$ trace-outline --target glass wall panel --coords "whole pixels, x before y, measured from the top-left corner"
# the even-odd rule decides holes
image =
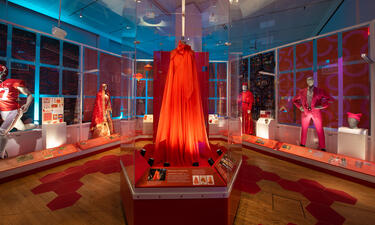
[[[315,86],[321,88],[335,99],[328,108],[322,110],[322,119],[325,127],[335,128],[348,125],[347,121],[346,112],[351,111],[354,113],[363,113],[363,127],[368,129],[370,124],[369,114],[370,110],[369,106],[370,92],[369,88],[370,78],[368,64],[361,59],[360,55],[363,53],[368,54],[368,26],[355,29],[319,38],[315,41],[308,41],[291,46],[279,49],[279,109],[284,109],[279,112],[278,118],[280,123],[301,124],[301,113],[294,106],[291,101],[293,97],[302,89],[306,87],[306,78],[312,76],[316,82]],[[316,54],[316,61],[314,65],[314,54]],[[342,37],[342,41],[339,41],[339,37]],[[339,108],[340,104],[344,108]]]
[[[31,32],[26,31],[21,29],[13,28],[12,33],[12,58],[22,60],[31,61],[35,61],[36,47],[36,34]]]
[[[143,116],[145,113],[145,100],[143,99],[137,99],[136,102],[136,115]]]
[[[78,81],[79,75],[76,71],[64,70],[63,71],[62,76],[63,74],[62,81],[62,94],[65,95],[77,95],[78,93]]]
[[[225,79],[226,81],[227,77],[227,63],[217,63],[217,78],[220,79]]]
[[[79,46],[77,45],[66,42],[64,42],[63,45],[63,66],[65,67],[72,68],[76,68],[76,70],[79,66]]]
[[[153,97],[153,80],[147,80],[147,97]],[[149,115],[149,112],[148,113]]]
[[[343,71],[343,112],[344,116],[343,121],[343,126],[349,126],[345,115],[347,112],[358,113],[362,113],[362,115],[359,126],[366,129],[370,130],[370,94],[370,80],[369,64],[362,60],[361,54],[368,54],[369,50],[369,27],[363,27],[347,31],[342,33]]]
[[[40,79],[39,90],[40,94],[58,95],[59,93],[59,70],[55,68],[43,67],[41,67],[40,70]]]
[[[13,62],[12,64],[11,62],[11,78],[14,79],[19,79],[24,81],[26,86],[30,91],[32,93],[36,92],[35,91],[34,85],[35,87],[35,66],[26,64],[18,63]]]
[[[98,71],[98,52],[95,50],[89,48],[85,48],[84,53],[84,69],[85,71],[96,72]],[[97,71],[92,71],[95,70]]]
[[[215,63],[210,63],[209,66],[209,79],[214,79],[216,78]]]
[[[104,53],[100,53],[100,84],[104,84],[103,83],[108,85],[109,91],[111,96],[121,96],[121,58],[108,54]]]
[[[44,36],[41,36],[40,58],[40,62],[45,64],[58,65],[59,65],[60,51],[60,41],[56,39]]]
[[[145,88],[146,90],[146,81],[144,80],[139,80],[138,82],[137,80],[136,87],[137,87],[136,90],[136,96],[139,97],[146,97]]]
[[[83,122],[91,122],[92,116],[93,111],[95,102],[95,97],[86,97],[84,98],[83,107]]]
[[[153,114],[153,99],[148,99],[147,102],[147,114]]]
[[[83,90],[84,96],[90,96],[95,97],[97,93],[98,89],[98,75],[94,73],[84,73],[84,88]]]
[[[119,98],[112,98],[112,117],[120,117],[121,115],[121,99]]]
[[[0,23],[0,56],[4,57],[6,56],[7,46],[7,25],[3,24]]]
[[[69,98],[65,97],[64,100],[64,120],[67,124],[67,125],[80,123],[79,122],[79,98]]]

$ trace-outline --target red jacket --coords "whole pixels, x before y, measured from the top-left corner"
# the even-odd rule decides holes
[[[313,90],[313,95],[311,103],[311,110],[315,109],[317,107],[327,108],[330,103],[334,100],[331,96],[322,89],[320,88],[314,87]],[[307,100],[307,92],[308,88],[304,88],[299,90],[296,96],[295,95],[292,101],[297,108],[299,108],[302,106],[304,110],[308,110],[309,112],[309,108]]]

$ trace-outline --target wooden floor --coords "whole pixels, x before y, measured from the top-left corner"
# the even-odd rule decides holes
[[[82,196],[73,206],[53,211],[46,206],[49,202],[57,196],[54,192],[50,192],[34,195],[30,190],[40,184],[39,178],[51,173],[61,171],[76,165],[81,165],[87,161],[100,158],[104,155],[117,155],[122,154],[118,148],[80,160],[60,166],[0,185],[0,225],[23,225],[44,224],[48,225],[61,224],[66,225],[70,224],[85,225],[104,224],[108,225],[125,224],[121,206],[119,187],[119,173],[105,175],[99,172],[84,176],[80,181],[85,184],[77,192]],[[243,149],[243,154],[249,157],[247,164],[258,166],[264,171],[276,173],[282,178],[295,181],[302,178],[314,180],[329,188],[333,188],[346,192],[359,200],[353,205],[337,202],[333,202],[332,208],[346,219],[344,224],[350,224],[371,225],[375,224],[375,189],[371,188],[306,168],[245,149]],[[235,225],[270,224],[285,225],[289,223],[298,224],[316,224],[318,220],[306,210],[306,206],[311,203],[300,193],[285,190],[275,182],[263,180],[256,183],[262,190],[256,194],[243,193],[235,222]],[[146,142],[139,142],[140,146]]]

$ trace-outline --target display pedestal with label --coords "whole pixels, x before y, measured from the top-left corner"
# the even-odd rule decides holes
[[[238,188],[239,177],[239,170],[242,163],[242,159],[239,155],[234,161],[233,155],[223,153],[212,166],[198,167],[150,167],[144,160],[142,156],[136,152],[134,158],[136,163],[126,165],[126,162],[121,161],[120,188],[122,202],[127,224],[130,225],[147,225],[151,224],[156,225],[205,225],[209,224],[222,225],[233,225],[235,217],[241,196],[241,192]]]
[[[338,130],[338,152],[336,153],[343,155],[358,158],[364,160],[366,160],[367,147],[368,143],[368,130],[366,129],[353,129],[346,127],[340,127]]]
[[[60,146],[66,143],[67,141],[67,129],[66,122],[61,122],[63,123],[47,124],[43,124],[42,127],[42,133],[43,147],[44,149],[48,148],[52,148]]]
[[[259,137],[267,139],[275,139],[275,120],[270,118],[259,118],[257,122],[256,123],[256,136]]]

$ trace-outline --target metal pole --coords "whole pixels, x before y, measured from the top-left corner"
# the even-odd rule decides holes
[[[59,16],[58,23],[58,27],[60,27],[61,13],[61,8],[62,0],[60,0],[59,5]]]
[[[184,39],[185,35],[185,0],[182,0],[182,39]]]
[[[371,113],[370,120],[371,121],[370,128],[371,133],[370,138],[370,149],[368,156],[368,160],[371,161],[375,161],[375,63],[371,63],[373,64],[369,64],[370,76],[370,87],[371,92],[370,99],[370,108],[371,106],[370,113]],[[369,28],[370,32],[369,39],[370,39],[369,44],[369,55],[372,60],[375,56],[375,22],[373,21],[372,21]]]

